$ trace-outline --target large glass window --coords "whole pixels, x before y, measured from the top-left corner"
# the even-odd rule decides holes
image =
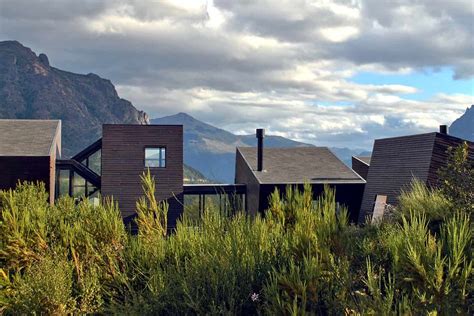
[[[70,171],[68,170],[62,170],[60,169],[56,172],[58,172],[58,196],[69,195],[69,175]]]
[[[101,175],[101,151],[100,149],[95,152],[82,161],[80,162],[89,168],[96,173],[96,174]]]
[[[148,147],[150,148],[145,148],[145,167],[154,168],[162,168],[166,167],[166,148],[164,147]]]

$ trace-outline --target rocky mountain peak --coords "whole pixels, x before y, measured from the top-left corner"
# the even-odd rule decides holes
[[[472,106],[468,107],[463,115],[454,121],[450,127],[450,131],[449,131],[451,135],[472,141],[474,141],[474,105],[470,105]]]
[[[138,111],[130,102],[119,97],[111,81],[94,74],[83,75],[61,70],[51,66],[48,57],[43,53],[38,56],[29,48],[16,41],[2,41],[0,45],[0,118],[60,119],[63,125],[63,154],[69,156],[84,148],[101,136],[103,123],[149,124],[148,115],[142,111]]]

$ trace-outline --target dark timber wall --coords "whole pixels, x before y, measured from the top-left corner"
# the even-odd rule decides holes
[[[446,149],[450,146],[456,147],[461,144],[463,140],[443,134],[437,133],[430,133],[416,135],[375,140],[372,156],[367,178],[367,183],[365,187],[359,218],[359,222],[365,222],[365,217],[371,215],[376,194],[387,195],[387,204],[397,205],[399,195],[402,189],[407,188],[415,177],[430,185],[436,185],[438,180],[437,172],[440,167],[446,165],[447,159]],[[470,142],[472,158],[473,146]]]
[[[36,157],[32,156],[23,156],[19,157],[13,156],[0,156],[0,190],[4,190],[16,187],[18,181],[28,181],[35,182],[39,181],[44,183],[46,189],[50,194],[50,202],[54,201],[54,174],[55,162],[53,157],[45,156]]]
[[[236,153],[236,158],[235,181],[236,184],[246,184],[247,188],[246,201],[246,207],[249,214],[255,215],[259,210],[259,201],[260,186],[252,171],[249,167],[239,150],[237,148]]]
[[[368,171],[369,169],[369,165],[359,159],[355,158],[357,157],[352,157],[352,169],[357,173],[364,179],[367,180]]]
[[[182,214],[183,208],[183,130],[182,125],[104,125],[102,141],[102,186],[101,191],[103,196],[113,196],[117,202],[124,218],[135,214],[135,204],[139,197],[143,195],[140,176],[146,169],[144,163],[146,147],[166,147],[166,168],[151,168],[150,170],[156,181],[156,197],[160,200],[167,200],[169,204],[168,221],[168,227],[175,227],[176,219]]]
[[[338,184],[328,184],[331,188],[336,190],[336,202],[347,207],[351,221],[356,222],[358,218],[358,214],[364,189],[364,184],[362,183],[353,184],[347,183],[340,183]],[[263,212],[268,209],[269,203],[269,197],[277,187],[280,193],[285,193],[287,185],[285,184],[264,184],[260,186],[260,193],[259,210]],[[313,198],[315,200],[324,192],[324,184],[312,184]],[[297,185],[299,190],[303,190],[304,184]]]

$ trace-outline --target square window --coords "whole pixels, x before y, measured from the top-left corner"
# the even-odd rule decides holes
[[[150,148],[145,148],[145,167],[154,168],[165,168],[166,166],[166,148],[164,147],[148,147]]]

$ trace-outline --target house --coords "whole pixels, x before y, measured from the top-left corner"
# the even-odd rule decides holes
[[[269,197],[276,188],[283,193],[287,185],[294,185],[300,188],[306,183],[311,184],[315,198],[322,193],[325,183],[336,190],[336,201],[342,205],[347,205],[351,220],[356,220],[360,206],[362,195],[366,181],[342,162],[326,147],[267,148],[266,148],[263,147],[264,130],[257,130],[258,147],[239,147],[236,151],[236,164],[235,183],[247,185],[247,209],[249,213],[262,212],[268,208]]]
[[[69,195],[78,198],[97,199],[100,192],[103,196],[112,196],[118,204],[124,219],[132,217],[135,213],[135,204],[139,197],[143,195],[140,176],[149,168],[156,181],[156,198],[169,202],[168,221],[170,227],[174,227],[176,220],[183,212],[183,127],[179,125],[129,125],[107,124],[103,125],[103,137],[69,159],[61,159],[61,122],[57,120],[0,120],[0,190],[14,188],[19,181],[40,181],[45,183],[51,204],[58,196]]]
[[[19,181],[43,182],[49,194],[50,203],[54,201],[56,169],[55,160],[61,156],[61,121],[57,120],[8,120],[0,119],[0,190],[8,189],[16,186]]]
[[[371,157],[364,159],[353,157],[353,167],[362,177],[366,176],[367,183],[364,190],[359,218],[359,223],[365,222],[365,218],[372,214],[375,199],[377,195],[387,196],[387,204],[397,205],[400,193],[403,189],[408,187],[415,177],[430,186],[438,185],[438,169],[446,165],[448,158],[447,151],[449,147],[456,147],[462,144],[465,140],[448,135],[446,126],[441,126],[440,132],[436,132],[375,140]],[[467,141],[469,148],[469,157],[474,162],[474,143]]]

